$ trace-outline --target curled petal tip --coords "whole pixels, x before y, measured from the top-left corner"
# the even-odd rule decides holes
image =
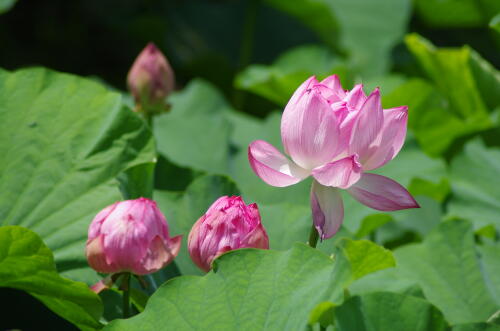
[[[157,52],[159,50],[157,46],[153,42],[149,42],[146,47],[147,50],[152,53]]]
[[[414,206],[408,208],[421,208],[421,207],[418,203],[413,197],[412,195],[412,198],[414,202]]]

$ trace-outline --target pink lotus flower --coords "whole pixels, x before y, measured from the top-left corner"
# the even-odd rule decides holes
[[[166,96],[170,94],[174,88],[174,73],[170,65],[165,57],[162,53],[153,43],[149,43],[138,56],[132,66],[128,74],[127,80],[129,88],[134,97],[135,101],[138,106],[137,110],[144,111],[150,111],[146,108],[152,108],[164,106]]]
[[[131,272],[137,275],[144,275],[157,271],[171,262],[177,255],[180,248],[182,236],[170,237],[166,220],[154,201],[146,198],[138,198],[140,199],[117,202],[107,207],[97,214],[89,227],[86,253],[89,265],[95,270],[102,273],[108,273]]]
[[[291,161],[267,142],[260,140],[254,141],[249,145],[248,154],[250,164],[253,170],[263,181],[272,186],[283,187],[295,184],[311,175],[314,179],[311,190],[311,205],[314,224],[322,239],[331,238],[338,230],[344,218],[343,203],[339,189],[344,189],[358,201],[372,208],[383,211],[390,211],[419,207],[417,203],[405,188],[396,182],[386,177],[365,172],[381,167],[395,157],[404,143],[407,126],[407,106],[388,109],[382,109],[379,89],[377,88],[367,97],[364,93],[361,85],[357,85],[350,91],[344,91],[336,74],[320,82],[314,77],[309,78],[294,92],[283,113],[281,123],[281,136],[285,151],[292,159]]]
[[[192,228],[188,238],[188,248],[191,258],[199,268],[207,272],[211,269],[211,264],[214,259],[225,252],[241,248],[252,248],[269,249],[269,242],[267,234],[261,223],[260,215],[256,204],[246,205],[241,197],[237,196],[230,197],[224,196],[214,202],[204,215],[196,222]]]

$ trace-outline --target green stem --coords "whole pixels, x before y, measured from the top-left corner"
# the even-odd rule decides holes
[[[123,293],[123,317],[126,318],[130,317],[130,279],[131,277],[130,273],[124,273],[122,280],[121,286]]]
[[[152,124],[153,119],[153,115],[151,113],[147,112],[143,114],[143,117],[151,130],[153,130]]]
[[[317,246],[318,238],[319,240],[319,235],[317,230],[313,224],[311,228],[310,234],[309,237],[308,245],[314,248]]]

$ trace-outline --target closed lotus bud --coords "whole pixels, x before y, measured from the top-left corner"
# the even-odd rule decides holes
[[[138,56],[132,66],[128,74],[127,80],[129,89],[134,97],[137,106],[136,110],[144,112],[158,111],[165,107],[165,98],[173,91],[175,82],[174,77],[174,73],[166,58],[162,53],[153,43],[149,43]]]
[[[170,237],[166,220],[154,201],[146,198],[138,198],[140,199],[117,202],[107,207],[97,214],[89,227],[86,254],[89,265],[95,270],[102,273],[108,273],[131,272],[137,275],[144,275],[157,271],[170,263],[177,255],[180,248],[182,236]]]
[[[230,197],[224,196],[213,203],[206,213],[196,222],[192,228],[188,238],[188,247],[189,253],[192,259],[198,267],[207,272],[211,269],[211,264],[214,259],[225,252],[236,249],[243,248],[252,248],[269,249],[269,242],[267,234],[262,224],[257,205],[255,203],[247,206],[241,197],[237,196]]]

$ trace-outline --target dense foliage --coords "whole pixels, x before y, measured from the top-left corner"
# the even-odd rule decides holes
[[[25,0],[0,2],[0,132],[0,292],[10,305],[0,328],[43,329],[122,330],[438,330],[471,331],[500,330],[500,75],[500,2],[492,0],[326,0],[170,1],[139,4],[76,2],[65,9],[58,2],[30,4]],[[306,245],[312,221],[309,201],[311,179],[283,189],[266,185],[252,171],[248,162],[247,145],[258,138],[281,148],[280,123],[281,112],[295,89],[312,74],[322,78],[337,73],[346,89],[363,82],[367,92],[380,85],[384,109],[408,104],[408,137],[398,157],[374,172],[395,179],[409,190],[422,208],[384,213],[363,206],[344,193],[345,220],[338,233],[313,248]],[[134,277],[130,294],[135,317],[122,319],[121,291],[115,288],[96,294],[88,288],[104,277],[89,267],[84,251],[89,224],[98,212],[115,201],[140,197],[153,198],[167,218],[171,236],[184,235],[179,254],[169,266],[144,278],[148,285],[145,289]],[[186,240],[192,226],[215,200],[222,196],[242,195],[247,203],[257,203],[269,240],[270,250],[247,248],[228,252],[214,260],[213,269],[205,274],[190,260]],[[132,61],[149,40],[154,40],[169,58],[177,78],[176,89],[168,98],[169,109],[148,121],[135,112],[133,98],[125,89],[125,78]],[[42,7],[59,14],[85,8],[78,21],[41,15],[21,28],[22,17]],[[118,34],[111,47],[96,35],[96,47],[77,26],[93,22],[108,35]],[[78,54],[71,64],[61,47],[69,40]],[[42,28],[38,35],[27,32],[35,23]],[[22,294],[22,290],[43,303],[48,310]],[[40,54],[45,46],[52,57]],[[59,45],[52,34],[61,34]],[[52,30],[59,19],[62,27]]]

